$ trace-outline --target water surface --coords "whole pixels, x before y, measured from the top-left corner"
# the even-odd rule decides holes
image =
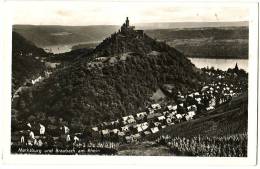
[[[234,68],[237,62],[239,69],[243,69],[248,72],[248,59],[216,59],[198,58],[189,58],[194,65],[199,68],[207,67],[208,66],[209,68],[213,67],[217,69],[218,67],[218,69],[226,71],[229,68]]]

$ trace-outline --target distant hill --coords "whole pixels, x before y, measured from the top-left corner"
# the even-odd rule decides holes
[[[173,47],[184,53],[184,55],[191,57],[208,58],[233,58],[248,59],[248,47],[249,31],[248,27],[219,27],[215,28],[200,28],[178,29],[164,29],[150,30],[146,30],[146,33],[153,38],[163,41],[168,42],[166,43]]]
[[[15,32],[12,32],[12,92],[15,90],[24,83],[27,79],[31,79],[34,76],[40,73],[44,70],[44,65],[45,64],[40,61],[41,57],[46,57],[47,55],[42,49],[38,48],[31,42],[23,38],[22,36]]]
[[[144,30],[151,29],[174,29],[179,28],[177,29],[190,28],[201,28],[218,27],[239,27],[244,26],[248,27],[248,21],[242,21],[238,22],[171,22],[153,23],[141,23],[135,24],[136,28],[141,29],[146,29]]]
[[[35,43],[37,46],[42,48],[46,46],[58,45],[67,44],[72,44],[82,42],[90,42],[101,41],[107,37],[107,36],[116,31],[119,27],[120,26],[110,25],[86,26],[66,26],[44,25],[14,25],[13,30],[17,32],[23,36],[27,39]]]
[[[94,42],[101,41],[111,34],[118,30],[120,26],[116,25],[101,25],[79,26],[70,26],[48,25],[14,25],[13,30],[17,32],[40,47],[55,45],[65,44],[69,44],[81,42]],[[177,29],[196,28],[219,27],[248,27],[248,21],[243,22],[177,22],[155,23],[139,23],[135,25],[137,29],[152,30],[161,29]]]
[[[210,58],[239,59],[248,59],[248,47],[249,31],[248,27],[208,27],[206,28],[196,28],[174,29],[165,29],[145,30],[145,33],[151,37],[160,41],[165,41],[166,43],[182,52],[186,56],[196,58]],[[93,47],[99,43],[85,43],[73,46],[76,49]]]
[[[187,56],[192,57],[219,58],[241,58],[248,59],[248,22],[190,22],[186,23],[174,22],[169,23],[157,23],[137,24],[136,29],[144,29],[147,34],[153,38],[167,42],[171,46],[182,52]],[[53,48],[50,46],[60,46],[64,45],[71,46],[71,49],[89,48],[93,48],[108,36],[118,30],[120,26],[114,25],[104,25],[82,26],[70,26],[36,25],[38,26],[30,25],[14,25],[13,29],[22,35],[27,39],[35,43],[38,47],[45,48]]]
[[[181,53],[175,49],[164,43],[156,41],[148,36],[142,31],[137,31],[124,25],[118,32],[113,34],[107,38],[101,43],[90,53],[83,56],[68,67],[59,70],[54,73],[39,86],[34,88],[20,96],[20,101],[23,101],[24,105],[16,104],[12,105],[19,113],[19,118],[26,121],[31,115],[36,117],[39,112],[45,114],[38,120],[47,122],[49,117],[61,118],[67,122],[72,129],[79,130],[87,126],[94,125],[104,121],[108,121],[119,118],[126,115],[135,113],[144,109],[146,105],[155,102],[151,98],[157,90],[161,88],[164,84],[171,84],[174,91],[170,97],[176,97],[178,90],[186,91],[200,87],[201,76],[198,69]]]

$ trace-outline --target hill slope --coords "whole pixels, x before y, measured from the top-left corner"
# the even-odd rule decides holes
[[[146,30],[146,33],[151,37],[159,40],[166,41],[170,45],[183,52],[187,56],[191,57],[208,58],[239,58],[248,59],[248,45],[249,31],[248,27],[221,27],[217,28],[205,28],[183,29],[166,29],[150,30]]]
[[[15,32],[13,32],[12,35],[12,91],[16,90],[17,88],[23,84],[26,80],[31,78],[39,73],[43,72],[44,67],[44,63],[40,62],[40,58],[46,56],[46,54],[42,49],[38,48],[32,43],[23,38],[22,36]],[[38,59],[35,58],[38,57]]]
[[[42,47],[54,45],[71,44],[82,42],[94,42],[103,40],[104,38],[119,28],[119,26],[111,25],[88,26],[66,26],[44,25],[14,25],[13,29],[17,32],[24,36],[27,39],[35,43],[38,47]]]
[[[70,66],[55,73],[40,85],[23,94],[20,99],[24,104],[18,103],[13,106],[19,111],[20,119],[25,119],[32,115],[36,116],[41,112],[45,115],[37,120],[44,121],[48,121],[47,117],[63,118],[69,124],[71,128],[78,129],[105,121],[116,119],[126,115],[135,113],[145,108],[144,106],[153,102],[150,98],[156,90],[165,84],[172,84],[175,92],[171,97],[174,97],[178,91],[183,91],[193,89],[199,86],[200,76],[195,66],[185,57],[179,52],[165,43],[155,41],[141,31],[135,30],[131,27],[126,27],[124,24],[119,31],[106,39],[89,54],[75,62]]]

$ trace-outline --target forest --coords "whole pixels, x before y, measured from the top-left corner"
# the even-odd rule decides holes
[[[190,90],[199,87],[201,78],[199,71],[194,65],[179,52],[165,43],[156,41],[146,35],[141,38],[137,38],[135,33],[125,36],[129,39],[120,39],[119,33],[106,39],[90,54],[82,57],[70,65],[54,72],[53,76],[46,80],[40,85],[36,85],[26,92],[21,94],[20,99],[13,103],[13,110],[18,111],[19,115],[15,118],[26,121],[35,119],[49,123],[51,121],[47,118],[53,117],[57,120],[61,117],[64,122],[68,123],[74,128],[80,130],[103,121],[112,120],[125,115],[131,114],[145,108],[145,106],[152,102],[150,99],[154,92],[164,84],[174,84],[174,92],[171,97],[177,94],[178,91]],[[113,62],[105,61],[95,65],[97,56],[114,60]],[[124,46],[127,46],[127,57],[120,61],[120,57],[124,50]],[[158,51],[158,54],[154,55],[154,51]],[[118,40],[114,40],[117,36]]]

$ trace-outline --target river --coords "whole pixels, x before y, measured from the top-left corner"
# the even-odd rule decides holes
[[[216,59],[198,58],[189,58],[194,65],[199,68],[207,67],[207,65],[210,69],[213,65],[214,68],[217,68],[221,70],[227,70],[229,68],[234,68],[236,63],[238,64],[239,69],[244,69],[247,73],[248,71],[248,59]]]
[[[236,63],[237,63],[239,68],[241,69],[241,68],[248,72],[248,59],[216,59],[198,58],[189,58],[193,64],[195,64],[196,67],[201,68],[206,67],[208,66],[209,68],[213,66],[215,68],[217,68],[225,71],[226,70],[229,68],[234,68]],[[51,52],[55,54],[61,53],[70,52],[72,48],[74,45],[87,44],[92,44],[88,42],[82,42],[80,43],[76,43],[72,44],[62,45],[50,46],[44,47],[44,50],[47,52]]]

